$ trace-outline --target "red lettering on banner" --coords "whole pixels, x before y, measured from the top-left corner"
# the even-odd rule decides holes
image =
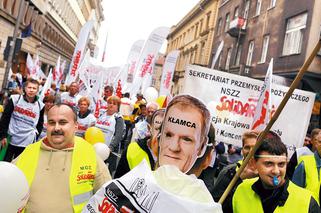
[[[166,76],[164,82],[165,88],[167,88],[168,89],[170,85],[170,83],[172,72],[171,71],[167,71]]]
[[[133,74],[136,66],[136,61],[132,61],[131,66],[130,64],[129,72],[127,73],[132,74]]]
[[[76,54],[74,59],[74,63],[72,67],[70,75],[71,74],[73,76],[77,75],[76,74],[77,69],[80,61],[81,56],[81,52],[79,49]]]
[[[261,113],[259,119],[255,121],[252,127],[252,129],[255,129],[262,124],[264,124],[265,119],[267,115],[267,110],[268,112],[267,106],[270,94],[269,95],[269,91],[265,91],[264,98],[262,106]]]
[[[99,203],[98,208],[99,212],[106,213],[114,213],[118,212],[116,208],[115,208],[111,202],[110,203],[108,199],[106,196],[103,200],[101,206]]]
[[[229,100],[227,96],[222,96],[220,100],[221,104],[220,102],[221,105],[216,106],[216,109],[219,111],[227,111],[231,112],[235,114],[242,115],[248,117],[254,117],[255,110],[256,108],[256,102],[258,101],[252,98],[248,98],[248,102],[244,103],[240,100],[231,99]],[[249,103],[252,102],[254,103]]]
[[[36,117],[36,113],[33,112],[27,109],[22,108],[18,106],[17,105],[14,109],[14,111],[27,116],[33,118],[35,118]]]
[[[152,69],[151,64],[153,60],[154,56],[153,54],[148,54],[147,58],[141,69],[140,77],[144,77],[147,72],[150,73],[152,72]]]

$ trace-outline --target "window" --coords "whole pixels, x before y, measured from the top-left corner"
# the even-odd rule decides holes
[[[225,26],[224,30],[225,32],[228,31],[230,22],[230,14],[228,13],[227,12],[225,22]]]
[[[229,48],[227,53],[227,57],[225,66],[225,70],[227,70],[228,72],[229,68],[230,62],[232,50],[232,48]]]
[[[261,56],[260,63],[265,63],[268,49],[269,41],[269,35],[265,35],[267,36],[264,36],[263,41],[262,52]]]
[[[221,32],[222,24],[222,18],[219,18],[218,23],[217,30],[217,34],[218,36]]]
[[[201,49],[199,62],[200,62],[202,65],[205,57],[205,42],[202,42],[201,45]]]
[[[242,45],[241,44],[239,45],[238,46],[235,59],[235,63],[233,63],[237,66],[241,65],[240,64],[241,53],[242,49]]]
[[[235,19],[239,17],[239,7],[236,7],[234,11],[234,18],[232,19]]]
[[[275,7],[276,3],[276,0],[270,0],[270,3],[269,8],[271,8]]]
[[[261,6],[262,2],[262,0],[257,0],[256,6],[256,10],[255,15],[256,16],[260,15]]]
[[[253,53],[254,49],[254,41],[250,41],[248,49],[248,51],[246,63],[247,66],[251,66],[252,62]]]
[[[287,20],[286,31],[284,40],[283,53],[281,54],[286,55],[297,54],[301,52],[301,49],[303,37],[303,33],[306,26],[307,17],[307,13],[303,13],[305,14],[298,15],[294,17]]]

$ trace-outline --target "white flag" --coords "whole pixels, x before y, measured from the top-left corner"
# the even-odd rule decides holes
[[[219,57],[219,56],[221,53],[223,49],[224,43],[224,41],[222,40],[219,45],[214,56],[212,63],[211,69],[213,69]]]
[[[134,97],[138,93],[144,79],[145,77],[146,79],[144,84],[144,88],[150,87],[150,77],[152,76],[153,72],[153,61],[154,63],[159,50],[161,47],[168,34],[170,29],[167,27],[159,27],[154,30],[150,35],[143,48],[137,64],[135,74],[131,91],[131,97]]]
[[[140,54],[144,44],[144,40],[137,40],[132,46],[128,55],[127,62],[124,68],[125,70],[121,77],[121,81],[123,82],[123,91],[125,92],[129,92],[133,81],[134,75],[135,77],[135,72],[139,58]]]
[[[34,79],[38,79],[37,71],[32,58],[28,52],[27,56],[27,60],[26,62],[27,70],[28,72],[30,77]]]
[[[76,79],[78,75],[78,68],[83,58],[84,53],[87,43],[90,32],[94,24],[94,21],[92,20],[88,20],[81,29],[79,35],[78,34],[78,39],[73,55],[72,60],[66,81],[66,85],[68,85],[76,80]]]
[[[264,130],[270,119],[271,101],[271,87],[272,83],[273,63],[273,58],[271,58],[264,82],[258,101],[254,115],[251,129],[260,131]]]
[[[40,100],[42,101],[45,96],[46,95],[50,93],[50,89],[52,81],[52,70],[51,68],[45,83],[41,90],[39,97],[39,101]]]
[[[35,59],[34,64],[36,72],[36,78],[34,78],[40,80],[40,77],[43,76],[41,72],[42,72],[41,69],[40,63],[39,56],[37,53]]]
[[[53,82],[57,85],[60,77],[60,54],[57,59],[56,65],[52,73]]]
[[[161,81],[160,90],[159,96],[160,95],[164,95],[166,96],[170,94],[170,88],[174,73],[177,60],[177,59],[179,55],[179,50],[174,50],[167,54],[163,68]]]

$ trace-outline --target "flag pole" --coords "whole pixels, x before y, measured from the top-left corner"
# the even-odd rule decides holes
[[[262,143],[268,132],[271,128],[279,116],[286,104],[289,99],[293,93],[294,89],[297,87],[303,76],[306,71],[310,65],[320,49],[321,45],[321,37],[320,37],[318,42],[312,51],[310,55],[306,60],[303,65],[300,69],[296,77],[292,83],[288,91],[278,107],[276,111],[269,122],[264,130],[259,136],[255,145],[247,156],[244,160],[241,166],[237,171],[232,180],[224,192],[222,196],[219,201],[220,204],[222,204],[234,186],[244,169],[247,165],[249,161],[254,155],[254,154],[259,147]]]

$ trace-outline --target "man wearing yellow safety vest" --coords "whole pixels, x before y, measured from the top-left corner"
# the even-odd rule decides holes
[[[311,192],[307,190],[297,186],[285,177],[286,173],[287,159],[287,149],[277,134],[270,132],[261,145],[255,153],[254,158],[250,160],[249,164],[258,171],[259,178],[246,179],[242,183],[238,185],[233,195],[230,195],[226,201],[231,203],[232,209],[224,209],[224,211],[229,212],[265,212],[321,212],[321,211],[316,201],[312,196]]]
[[[312,145],[315,149],[316,150],[313,155],[309,155],[301,156],[298,160],[299,164],[295,170],[293,175],[292,180],[297,185],[307,189],[312,192],[313,197],[316,199],[320,206],[320,182],[321,152],[321,129],[314,129],[311,133],[311,141]]]
[[[111,179],[109,172],[105,164],[96,154],[93,147],[83,139],[75,136],[75,132],[77,128],[76,114],[72,108],[65,104],[58,104],[49,109],[48,114],[47,137],[37,142],[26,147],[24,151],[14,162],[24,173],[28,181],[30,188],[30,197],[24,212],[81,212],[84,206],[90,198],[103,184]]]
[[[241,160],[236,163],[232,164],[231,164],[225,167],[219,174],[215,182],[214,187],[211,191],[213,198],[217,203],[229,184],[233,178],[236,172],[241,165],[243,161],[244,160]],[[245,132],[242,136],[242,151],[243,159],[245,159],[250,151],[255,146],[258,135],[258,131],[251,131]],[[252,170],[248,168],[246,168],[243,173],[242,172],[241,179],[243,179],[252,178],[257,176],[257,172]]]

